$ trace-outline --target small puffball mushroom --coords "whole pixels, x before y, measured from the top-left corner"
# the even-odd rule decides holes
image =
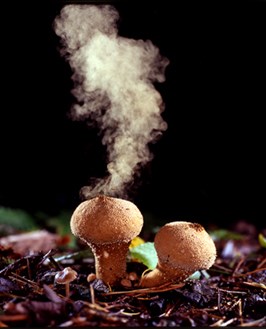
[[[140,284],[143,287],[152,287],[174,282],[178,282],[182,281],[191,275],[197,270],[208,269],[213,265],[216,258],[216,247],[211,237],[200,224],[182,221],[178,221],[168,223],[159,229],[154,240],[154,245],[157,252],[158,259],[158,263],[156,268],[142,277]]]
[[[140,211],[134,203],[123,199],[99,195],[78,205],[73,213],[70,222],[71,232],[88,244],[94,254],[95,260],[95,269],[97,279],[101,279],[106,284],[113,285],[118,284],[121,279],[126,275],[126,259],[131,240],[139,234],[143,225],[143,217]]]

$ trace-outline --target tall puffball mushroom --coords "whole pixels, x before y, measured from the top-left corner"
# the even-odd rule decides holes
[[[70,221],[71,232],[88,244],[94,254],[95,260],[95,265],[96,277],[105,283],[111,285],[118,284],[121,279],[126,275],[126,259],[131,240],[139,234],[143,225],[143,217],[140,211],[135,204],[130,201],[118,198],[110,197],[103,195],[82,202],[74,211]]]
[[[156,268],[142,277],[140,284],[143,287],[152,287],[174,282],[178,282],[182,281],[198,270],[204,269],[208,269],[213,265],[216,258],[216,247],[211,237],[200,224],[182,221],[178,221],[168,223],[159,229],[154,240],[154,245],[157,252],[158,259],[158,263]]]

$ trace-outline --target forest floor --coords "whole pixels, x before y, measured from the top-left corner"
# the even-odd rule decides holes
[[[52,243],[47,236],[43,241],[47,248],[46,252],[34,252],[30,254],[25,253],[23,247],[26,243],[22,240],[20,246],[11,242],[9,246],[0,243],[0,327],[193,327],[197,326],[224,327],[266,327],[266,248],[258,242],[258,232],[251,224],[243,223],[238,228],[243,237],[236,239],[229,236],[215,240],[218,255],[214,265],[207,271],[200,271],[200,276],[196,279],[190,279],[180,283],[156,288],[143,289],[139,288],[139,281],[146,265],[128,258],[127,268],[128,279],[123,281],[119,287],[112,289],[97,279],[87,280],[87,275],[94,272],[94,258],[90,256],[84,256],[84,249],[79,252],[68,249],[62,247],[62,241],[57,245]],[[55,283],[55,274],[69,266],[77,272],[77,278],[71,282],[68,291],[66,285]],[[43,239],[41,231],[40,236],[39,240]],[[27,238],[28,245],[31,239]]]

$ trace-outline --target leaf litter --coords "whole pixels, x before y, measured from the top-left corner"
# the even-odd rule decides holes
[[[235,239],[231,237],[215,239],[218,255],[214,265],[207,271],[199,271],[198,275],[183,282],[152,288],[139,288],[139,282],[142,274],[148,266],[134,258],[129,258],[127,264],[127,277],[121,281],[120,285],[112,288],[95,278],[94,260],[92,254],[84,248],[79,251],[75,250],[66,250],[59,244],[49,251],[47,247],[41,252],[23,253],[21,248],[15,251],[12,247],[0,244],[0,327],[181,327],[207,326],[214,327],[236,326],[241,327],[266,327],[266,248],[258,242],[258,233]],[[58,284],[55,279],[58,272],[63,271],[67,266],[77,272],[77,278],[70,282],[68,296],[64,284]]]

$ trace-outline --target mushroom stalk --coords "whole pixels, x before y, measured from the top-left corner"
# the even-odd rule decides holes
[[[118,284],[121,279],[126,276],[126,259],[129,248],[130,242],[123,243],[114,243],[99,245],[92,244],[90,245],[93,252],[95,256],[95,263],[96,277],[101,280],[107,284],[112,285]]]
[[[182,281],[195,272],[194,270],[189,271],[186,269],[177,268],[169,266],[165,264],[161,265],[159,261],[155,269],[143,276],[141,279],[140,285],[143,287],[147,288],[154,287],[174,282],[176,283]]]
[[[66,298],[69,298],[70,294],[70,283],[68,282],[66,283],[65,284],[65,294]]]

